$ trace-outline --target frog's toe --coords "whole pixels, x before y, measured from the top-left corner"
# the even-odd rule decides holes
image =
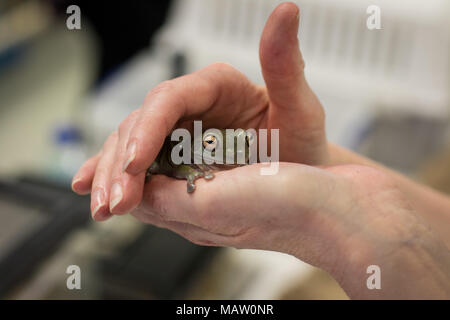
[[[213,179],[214,178],[214,174],[211,172],[206,172],[204,176],[204,179],[209,180]]]
[[[194,192],[196,187],[194,183],[192,182],[188,182],[187,185],[187,191],[188,193],[192,193]]]

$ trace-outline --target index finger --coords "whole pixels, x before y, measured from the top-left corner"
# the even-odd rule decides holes
[[[127,145],[126,159],[123,165],[123,171],[135,175],[146,170],[151,165],[163,144],[164,140],[180,120],[188,120],[200,117],[214,126],[214,122],[224,125],[231,123],[234,114],[233,110],[217,110],[210,115],[203,114],[214,107],[221,98],[236,99],[241,94],[230,89],[237,87],[236,80],[245,78],[240,72],[227,64],[217,63],[194,73],[171,80],[162,83],[149,92],[142,107],[140,115],[130,133]]]

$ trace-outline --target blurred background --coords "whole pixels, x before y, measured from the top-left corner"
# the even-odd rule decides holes
[[[347,299],[346,295],[328,275],[290,256],[272,252],[196,246],[168,231],[146,226],[127,216],[115,217],[104,223],[95,223],[90,218],[88,197],[76,197],[70,190],[71,177],[86,158],[95,153],[124,117],[140,105],[148,91],[161,81],[194,71],[215,61],[225,61],[239,69],[255,82],[263,83],[258,60],[258,41],[266,19],[280,1],[270,0],[88,1],[42,0],[0,0],[0,299],[130,299],[181,298],[238,299]],[[299,0],[301,15],[299,37],[306,64],[307,78],[326,109],[328,138],[332,141],[370,157],[445,192],[450,192],[450,132],[449,128],[450,90],[450,2],[446,0],[340,0]],[[68,290],[66,285],[68,265],[77,265],[82,269],[81,290]],[[378,5],[381,10],[381,30],[369,30],[366,25],[368,5]],[[81,9],[81,29],[68,30],[66,21],[72,13],[65,12],[73,3]]]

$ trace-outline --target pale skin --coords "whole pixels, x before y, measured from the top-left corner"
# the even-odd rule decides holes
[[[268,19],[260,40],[260,62],[266,86],[260,86],[251,82],[241,73],[227,64],[217,63],[191,74],[164,82],[150,91],[141,107],[129,115],[106,141],[101,151],[85,163],[74,177],[72,187],[79,194],[91,194],[92,217],[99,222],[112,216],[129,213],[143,222],[170,229],[197,244],[271,250],[287,253],[329,272],[352,298],[360,299],[369,298],[450,298],[450,199],[393,171],[327,141],[325,131],[323,107],[308,85],[304,76],[304,65],[297,38],[300,11],[295,4],[285,3],[278,6]],[[188,195],[185,182],[159,175],[144,184],[146,170],[154,160],[166,136],[176,127],[188,127],[192,120],[203,120],[203,127],[228,128],[280,129],[280,170],[275,176],[259,175],[260,163],[218,173],[212,181],[198,180],[196,192]],[[379,265],[382,273],[382,289],[370,291],[366,285],[368,265]]]

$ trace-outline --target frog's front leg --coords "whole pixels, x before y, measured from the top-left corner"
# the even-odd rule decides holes
[[[186,179],[187,181],[187,193],[191,193],[195,191],[195,180],[197,179],[205,176],[203,171],[197,169],[192,167],[189,165],[179,165],[174,168],[173,176],[176,178],[181,179]]]
[[[207,165],[203,164],[197,164],[197,166],[204,174],[204,179],[209,180],[213,179],[214,178],[214,174],[212,169]]]
[[[154,161],[149,168],[148,168],[146,172],[146,176],[145,180],[148,181],[150,178],[152,174],[156,174],[160,172],[160,166],[157,161]]]

